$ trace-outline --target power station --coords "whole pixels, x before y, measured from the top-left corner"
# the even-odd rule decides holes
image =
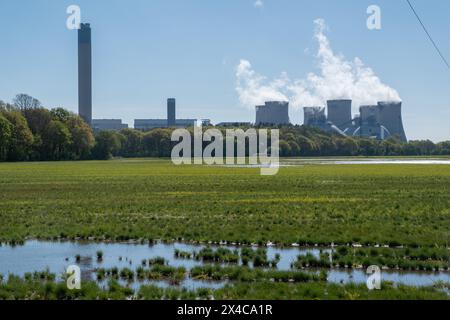
[[[167,119],[135,119],[134,128],[138,130],[145,131],[151,130],[157,128],[181,128],[192,127],[197,125],[199,121],[196,119],[176,119],[176,98],[169,98],[167,101]],[[210,119],[203,119],[199,122],[204,126],[210,126],[211,124]]]
[[[321,107],[304,107],[304,124],[310,126],[317,127],[325,131],[334,132],[344,135],[378,139],[383,140],[395,136],[406,142],[407,138],[404,130],[402,118],[402,103],[393,101],[383,102],[379,102],[375,105],[364,105],[360,106],[360,113],[352,117],[351,112],[352,104],[352,100],[331,100],[327,102],[327,116],[325,116],[325,108]]]
[[[304,110],[304,125],[318,127],[325,129],[325,125],[327,121],[326,118],[327,120],[325,113],[325,108],[321,107],[305,107]]]
[[[378,125],[382,126],[387,129],[387,133],[391,135],[395,135],[400,137],[402,141],[407,141],[406,135],[404,130],[402,118],[402,102],[378,102],[378,112],[379,120]]]
[[[402,120],[402,103],[393,101],[379,102],[375,105],[360,105],[360,113],[352,118],[352,100],[344,99],[327,101],[327,111],[325,115],[325,107],[321,106],[304,107],[304,125],[316,127],[329,132],[333,132],[346,136],[353,136],[371,138],[383,140],[396,135],[403,141],[407,141]],[[78,104],[79,114],[95,131],[108,130],[119,130],[129,127],[119,119],[92,119],[92,52],[90,23],[81,23],[78,32]],[[269,125],[281,126],[290,125],[289,108],[289,101],[268,101],[263,105],[256,106],[256,126]],[[134,125],[135,129],[144,131],[156,128],[175,128],[196,126],[199,122],[195,119],[176,119],[176,98],[168,98],[167,103],[167,119],[136,119]],[[225,126],[238,124],[244,126],[251,125],[248,123],[230,122],[221,124]],[[202,126],[211,126],[211,120],[201,120]]]
[[[352,105],[352,100],[328,100],[327,103],[328,112],[327,113],[327,120],[338,128],[343,131],[352,124],[352,115],[351,111]]]
[[[128,125],[123,123],[121,119],[92,119],[92,43],[91,28],[89,23],[81,23],[78,32],[78,115],[92,127],[94,131],[111,130],[120,130],[128,127]],[[197,125],[198,119],[176,119],[176,98],[169,98],[167,101],[167,119],[135,119],[135,129],[142,130],[150,130],[156,128],[179,127],[188,127]],[[210,126],[210,119],[199,120],[203,126]]]
[[[256,120],[255,124],[256,126],[268,124],[275,125],[286,125],[290,124],[289,111],[289,102],[279,101],[270,101],[264,103],[266,105],[256,106]]]

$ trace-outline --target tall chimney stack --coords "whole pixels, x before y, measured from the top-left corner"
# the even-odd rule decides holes
[[[173,98],[169,98],[167,101],[167,115],[168,127],[175,127],[176,125],[176,100]]]
[[[91,40],[91,31],[90,24],[80,24],[80,28],[78,31],[78,101],[79,115],[90,125],[92,125],[92,63]]]

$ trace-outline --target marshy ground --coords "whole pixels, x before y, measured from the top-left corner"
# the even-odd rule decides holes
[[[0,241],[11,244],[20,243],[26,239],[113,241],[137,240],[142,241],[159,239],[173,241],[234,244],[263,246],[271,243],[281,246],[328,246],[332,244],[353,249],[346,251],[335,251],[334,265],[324,266],[327,260],[321,256],[299,258],[293,266],[300,271],[313,267],[326,268],[352,268],[373,264],[380,264],[395,270],[447,272],[449,260],[450,224],[450,165],[410,163],[392,164],[338,164],[334,163],[320,164],[313,161],[294,163],[282,168],[277,176],[269,177],[260,176],[258,168],[239,168],[196,166],[173,166],[169,160],[134,159],[130,160],[43,163],[9,163],[0,165]],[[239,281],[227,293],[231,298],[237,287],[246,292],[243,297],[261,297],[261,292],[254,293],[255,287],[262,288],[266,280],[253,285]],[[279,298],[297,296],[288,290],[301,291],[300,284],[285,283],[277,285]],[[326,283],[321,286],[340,286]],[[23,279],[19,281],[36,281]]]

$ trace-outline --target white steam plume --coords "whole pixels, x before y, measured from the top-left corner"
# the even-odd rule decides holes
[[[320,74],[309,73],[305,79],[290,80],[285,71],[279,77],[271,81],[254,71],[249,61],[241,60],[236,72],[237,82],[237,90],[241,104],[252,108],[269,100],[281,100],[290,101],[292,107],[299,108],[306,106],[324,106],[327,100],[334,99],[352,99],[354,108],[364,104],[375,104],[379,101],[395,100],[399,101],[400,97],[396,90],[382,83],[370,67],[365,66],[361,59],[355,58],[353,62],[345,60],[343,56],[335,54],[325,33],[326,27],[324,20],[318,18],[315,22],[315,37],[319,46],[317,55],[318,65],[320,70]]]
[[[289,80],[284,72],[281,77],[268,83],[266,78],[256,73],[253,69],[249,61],[245,60],[241,60],[239,65],[238,65],[236,74],[238,83],[236,89],[239,95],[240,100],[243,105],[254,107],[255,105],[264,104],[265,101],[274,100],[288,100],[288,98],[283,92],[289,84]]]
[[[264,5],[264,4],[263,0],[256,0],[254,3],[254,7],[258,8],[262,8]]]

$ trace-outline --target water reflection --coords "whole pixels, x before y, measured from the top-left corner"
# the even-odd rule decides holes
[[[141,265],[142,261],[157,257],[163,257],[172,267],[183,267],[188,270],[194,267],[204,265],[201,261],[185,259],[176,259],[174,253],[176,249],[187,252],[199,252],[204,246],[176,243],[171,244],[159,243],[153,245],[143,244],[109,243],[55,242],[31,240],[20,246],[13,247],[4,245],[0,247],[0,274],[6,275],[11,274],[22,276],[27,272],[42,271],[47,269],[51,272],[59,275],[65,272],[67,267],[74,264],[79,265],[82,271],[82,278],[95,280],[97,268],[127,268],[134,270]],[[389,272],[383,271],[381,280],[415,286],[429,286],[439,281],[450,282],[450,273]],[[267,247],[268,259],[274,259],[277,254],[281,257],[278,266],[278,270],[289,270],[299,254],[305,254],[310,253],[317,257],[323,252],[329,252],[329,249],[307,248],[285,248]],[[334,283],[366,283],[367,277],[364,270],[334,270],[329,271],[328,281]],[[188,278],[178,285],[187,289],[206,288],[219,288],[227,282],[198,281]],[[131,287],[136,289],[143,284],[155,284],[162,287],[169,287],[171,283],[164,281],[149,281],[128,283]],[[103,256],[101,260],[97,259],[97,251],[103,251]],[[240,250],[235,246],[226,246],[231,250]],[[107,281],[101,281],[102,286]],[[219,246],[210,246],[214,249]],[[121,280],[122,285],[127,283]],[[75,258],[79,255],[79,259]]]

